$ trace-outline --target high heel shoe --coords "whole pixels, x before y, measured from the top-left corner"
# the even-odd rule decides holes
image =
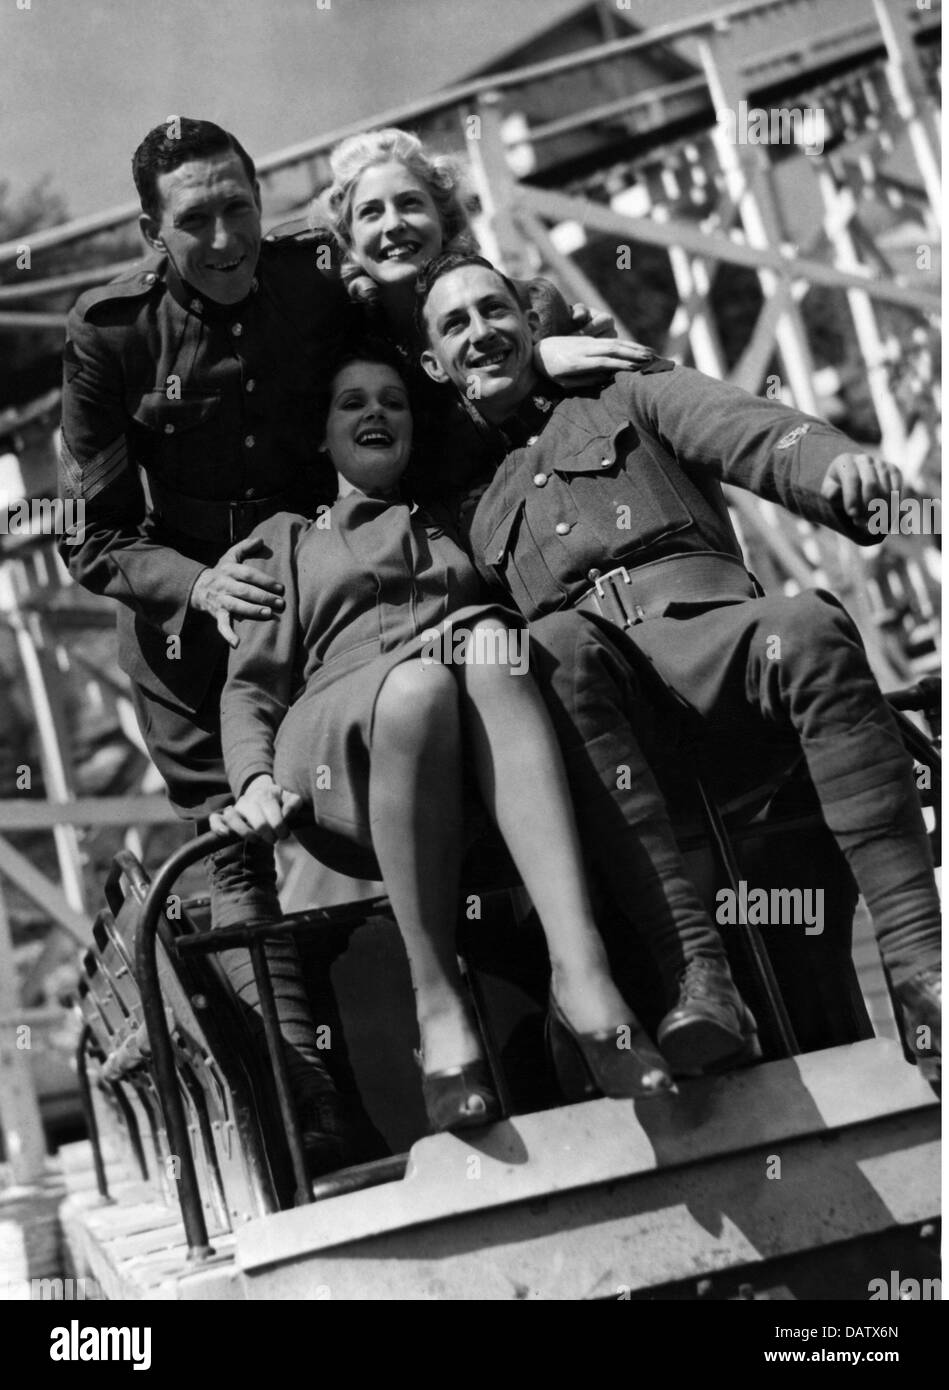
[[[415,1059],[422,1073],[423,1098],[432,1134],[478,1127],[493,1123],[502,1118],[502,1109],[487,1062],[482,1058],[462,1065],[432,1073],[425,1073],[421,1053],[415,1052]]]
[[[570,1102],[588,1099],[599,1094],[615,1098],[643,1099],[668,1093],[675,1085],[665,1062],[633,1015],[623,1027],[629,1029],[628,1045],[622,1045],[619,1028],[596,1034],[580,1034],[572,1027],[551,994],[546,1023],[546,1038],[548,1050],[564,1100]]]

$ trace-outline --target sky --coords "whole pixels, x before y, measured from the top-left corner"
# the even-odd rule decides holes
[[[200,115],[233,129],[256,157],[441,88],[581,7],[578,0],[2,0],[0,7],[0,175],[15,196],[44,174],[67,199],[69,214],[77,216],[128,202],[134,196],[129,171],[130,152],[149,128],[173,114]],[[872,0],[824,0],[748,27],[747,44],[770,46],[806,22],[811,27],[872,11]],[[710,0],[630,0],[629,16],[646,28],[717,8]]]

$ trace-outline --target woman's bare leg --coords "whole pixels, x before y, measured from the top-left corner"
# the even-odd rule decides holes
[[[517,674],[509,661],[470,661],[454,666],[464,690],[463,718],[470,735],[481,793],[506,842],[543,925],[550,955],[554,996],[573,1027],[582,1033],[606,1031],[632,1017],[610,975],[605,949],[596,927],[584,873],[581,849],[560,752],[549,716],[534,682],[526,672]],[[476,626],[501,634],[497,642],[484,642],[484,651],[503,653],[507,630],[498,619],[484,619]]]
[[[373,844],[408,957],[416,1001],[425,1071],[430,1073],[457,1066],[483,1056],[481,1042],[465,1005],[465,991],[458,967],[455,940],[463,833],[461,743],[457,684],[447,667],[408,660],[395,668],[384,681],[377,699],[372,736],[369,799]]]

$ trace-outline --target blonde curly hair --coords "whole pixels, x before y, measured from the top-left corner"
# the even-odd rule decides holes
[[[470,197],[457,161],[448,156],[430,154],[419,139],[407,131],[392,127],[350,136],[340,142],[329,156],[334,181],[318,201],[311,215],[311,225],[324,225],[328,219],[342,251],[341,274],[352,298],[370,303],[379,296],[375,280],[355,260],[352,253],[352,229],[353,203],[356,187],[365,170],[375,165],[392,162],[400,163],[426,188],[438,211],[443,229],[443,250],[476,250],[467,207]]]

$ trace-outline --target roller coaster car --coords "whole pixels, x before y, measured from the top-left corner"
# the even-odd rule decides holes
[[[723,928],[734,971],[760,1023],[764,1061],[746,1070],[685,1082],[671,1098],[638,1102],[598,1099],[561,1105],[542,1051],[547,955],[530,911],[515,914],[516,877],[497,844],[481,842],[465,876],[458,946],[507,1119],[483,1130],[428,1137],[413,1057],[414,1008],[401,944],[385,899],[293,914],[280,923],[210,932],[206,899],[178,904],[170,894],[178,876],[220,842],[204,835],[166,861],[152,881],[129,853],[115,857],[77,999],[84,1022],[79,1064],[100,1194],[119,1182],[140,1204],[145,1181],[153,1202],[180,1203],[188,1254],[162,1246],[164,1291],[178,1297],[517,1298],[868,1297],[869,1279],[896,1271],[923,1281],[937,1273],[939,1168],[937,1099],[896,1043],[874,1037],[850,954],[857,890],[817,810],[813,790],[798,767],[754,814],[718,807],[697,783],[703,824],[682,825],[681,841],[711,906],[722,886],[823,890],[823,930]],[[286,931],[297,938],[330,1066],[353,1107],[361,1162],[313,1183],[308,1180],[264,965],[263,937]],[[907,746],[925,773],[918,781],[937,851],[939,835],[939,681],[929,678],[890,699]],[[234,944],[249,946],[258,974],[270,1061],[226,983],[214,953]],[[658,994],[647,963],[604,912],[603,925],[619,981],[648,1025],[656,1024]],[[121,1296],[150,1296],[111,1250],[91,1210],[83,1209],[82,1259]],[[112,1141],[108,1175],[98,1135],[107,1128]]]

